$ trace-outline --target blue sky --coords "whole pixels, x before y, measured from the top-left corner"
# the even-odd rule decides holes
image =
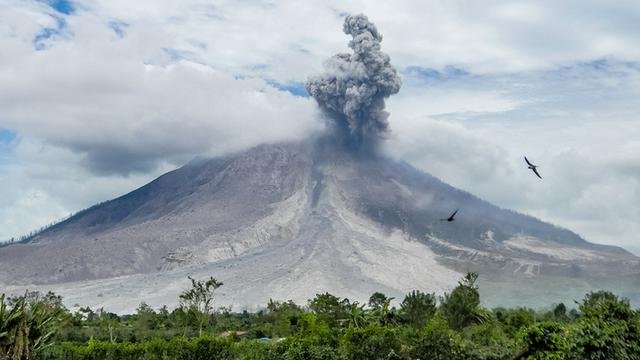
[[[10,152],[11,148],[10,146],[12,142],[16,137],[16,133],[12,131],[5,129],[0,128],[0,167],[7,164],[11,158]]]
[[[345,2],[337,1],[212,2],[204,1],[159,2],[148,0],[36,1],[4,0],[0,12],[0,115],[0,239],[17,236],[100,201],[122,194],[199,155],[217,155],[265,142],[301,138],[323,127],[315,102],[307,97],[303,85],[307,77],[322,71],[322,63],[333,54],[346,51],[348,38],[340,31],[345,14],[365,12],[384,36],[382,47],[403,76],[403,89],[388,101],[392,134],[386,145],[389,154],[408,161],[450,183],[504,207],[524,212],[572,229],[592,241],[632,246],[638,241],[640,210],[640,54],[640,10],[635,2],[547,1],[395,1]],[[534,182],[522,166],[523,153],[541,164],[545,182]]]
[[[295,96],[305,97],[309,97],[309,95],[305,88],[304,84],[300,82],[294,82],[282,84],[276,81],[272,80],[267,80],[267,83],[272,86],[279,90],[286,91],[290,93]]]
[[[67,28],[67,24],[64,16],[73,14],[74,10],[74,6],[71,2],[64,0],[41,0],[40,2],[50,7],[53,11],[46,12],[54,22],[54,26],[43,27],[33,38],[33,42],[35,50],[43,50],[46,48],[48,40],[57,36],[63,36]]]
[[[72,2],[65,0],[41,0],[48,5],[56,11],[62,14],[69,15],[73,13],[75,8]]]
[[[4,129],[0,128],[0,143],[5,144],[5,145],[11,142],[11,141],[15,139],[16,135],[16,133],[7,129]]]

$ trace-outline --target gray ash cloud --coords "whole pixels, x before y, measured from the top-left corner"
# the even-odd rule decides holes
[[[346,133],[346,140],[352,145],[357,147],[373,145],[389,131],[388,112],[386,112],[384,99],[398,92],[401,86],[401,80],[396,69],[391,65],[389,56],[381,51],[382,36],[374,25],[364,14],[346,16],[343,28],[344,32],[354,38],[348,43],[353,53],[339,53],[328,59],[324,64],[325,70],[323,74],[309,78],[305,85],[309,94],[315,98],[321,108],[326,111],[333,122],[336,130]]]

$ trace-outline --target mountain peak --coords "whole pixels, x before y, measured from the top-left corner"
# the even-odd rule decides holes
[[[501,209],[466,192],[457,189],[405,163],[396,162],[381,155],[348,151],[332,140],[315,138],[303,141],[261,145],[239,153],[209,159],[199,158],[119,198],[96,205],[38,234],[29,241],[0,248],[0,283],[18,286],[30,284],[69,289],[80,284],[122,284],[113,279],[135,279],[148,285],[150,277],[162,283],[149,291],[161,293],[171,283],[193,272],[205,272],[239,286],[227,288],[227,298],[248,306],[261,303],[270,298],[305,300],[318,292],[331,291],[357,299],[376,291],[398,294],[415,289],[440,292],[453,285],[463,271],[475,270],[491,279],[538,278],[548,276],[580,280],[632,274],[638,270],[638,258],[617,247],[591,244],[572,232],[512,211]],[[441,222],[441,218],[457,208],[461,209],[454,222]]]

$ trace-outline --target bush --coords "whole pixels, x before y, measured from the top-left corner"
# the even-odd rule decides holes
[[[272,344],[258,340],[249,340],[245,341],[240,341],[234,345],[234,350],[237,360],[279,360],[282,356],[274,351],[274,347]]]
[[[436,305],[436,296],[433,294],[428,294],[415,290],[406,295],[400,306],[401,320],[402,318],[403,323],[408,324],[417,328],[421,328],[425,326],[426,322],[434,315],[437,308]]]
[[[476,283],[478,276],[476,273],[468,273],[465,277],[451,293],[445,295],[442,300],[441,309],[452,329],[459,330],[469,325],[479,323],[483,321],[483,314],[480,308],[480,297]]]
[[[460,335],[451,329],[447,321],[437,316],[430,321],[423,330],[410,336],[409,342],[409,346],[406,352],[409,358],[414,359],[447,360],[461,360],[469,358]]]
[[[554,322],[543,322],[533,325],[523,330],[521,338],[525,348],[519,358],[548,359],[565,359],[565,353],[567,349],[566,331],[562,325]]]
[[[365,359],[391,359],[398,358],[401,350],[401,345],[398,334],[394,329],[377,325],[372,325],[362,328],[351,328],[346,331],[342,339],[341,345],[341,352],[344,358],[356,360]]]
[[[475,274],[468,274],[454,290],[443,298],[443,303],[437,309],[434,295],[414,291],[406,296],[399,310],[390,306],[390,299],[378,292],[370,298],[370,308],[326,293],[318,295],[304,308],[292,302],[270,302],[267,309],[254,313],[233,313],[229,310],[217,312],[203,328],[205,335],[197,336],[203,323],[188,318],[190,313],[179,308],[171,312],[165,307],[157,311],[142,303],[136,314],[122,316],[103,311],[82,308],[72,315],[61,305],[60,298],[52,294],[42,298],[36,293],[6,302],[0,297],[0,359],[91,360],[95,359],[188,360],[328,360],[423,359],[470,360],[537,359],[558,360],[609,359],[640,360],[640,314],[632,309],[628,301],[605,291],[589,293],[580,304],[580,314],[574,309],[568,313],[563,304],[541,314],[525,308],[487,310],[481,307]],[[219,337],[211,334],[243,330],[242,336]],[[52,337],[52,333],[59,325],[63,330]],[[50,340],[57,340],[53,346],[47,347]]]
[[[287,360],[338,360],[338,356],[335,350],[331,346],[318,344],[309,339],[299,338],[295,338],[288,341],[287,345],[287,349],[284,353],[282,359]]]
[[[587,294],[580,307],[582,316],[575,327],[571,337],[571,347],[570,351],[572,358],[578,359],[640,359],[640,317],[636,311],[632,310],[627,300],[621,299],[609,292],[601,291]]]
[[[487,323],[469,326],[462,333],[467,342],[467,348],[470,358],[490,360],[511,359],[512,355],[515,351],[515,341],[507,335],[499,322],[488,322]]]
[[[85,345],[81,345],[65,342],[45,350],[41,357],[43,359],[103,360],[171,359],[216,360],[236,359],[232,342],[223,339],[206,336],[202,336],[191,340],[184,338],[177,337],[170,340],[157,339],[136,343],[115,343],[95,341],[90,341]]]

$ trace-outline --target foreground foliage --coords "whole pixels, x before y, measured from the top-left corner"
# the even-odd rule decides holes
[[[264,310],[253,313],[246,312],[236,313],[224,308],[213,311],[214,291],[223,284],[212,278],[200,281],[191,278],[192,288],[180,294],[181,306],[170,311],[166,306],[156,310],[142,303],[134,314],[121,316],[98,309],[80,308],[72,313],[64,307],[60,298],[51,293],[44,296],[34,293],[11,299],[0,298],[0,359],[251,359],[262,360],[277,359],[344,360],[369,359],[483,359],[640,359],[640,312],[631,308],[628,301],[604,291],[590,293],[570,312],[563,303],[538,312],[524,308],[490,310],[481,307],[476,274],[467,274],[451,292],[440,298],[415,290],[406,295],[397,308],[393,306],[394,300],[380,293],[374,293],[365,305],[327,293],[319,294],[304,306],[290,302],[270,301]]]

